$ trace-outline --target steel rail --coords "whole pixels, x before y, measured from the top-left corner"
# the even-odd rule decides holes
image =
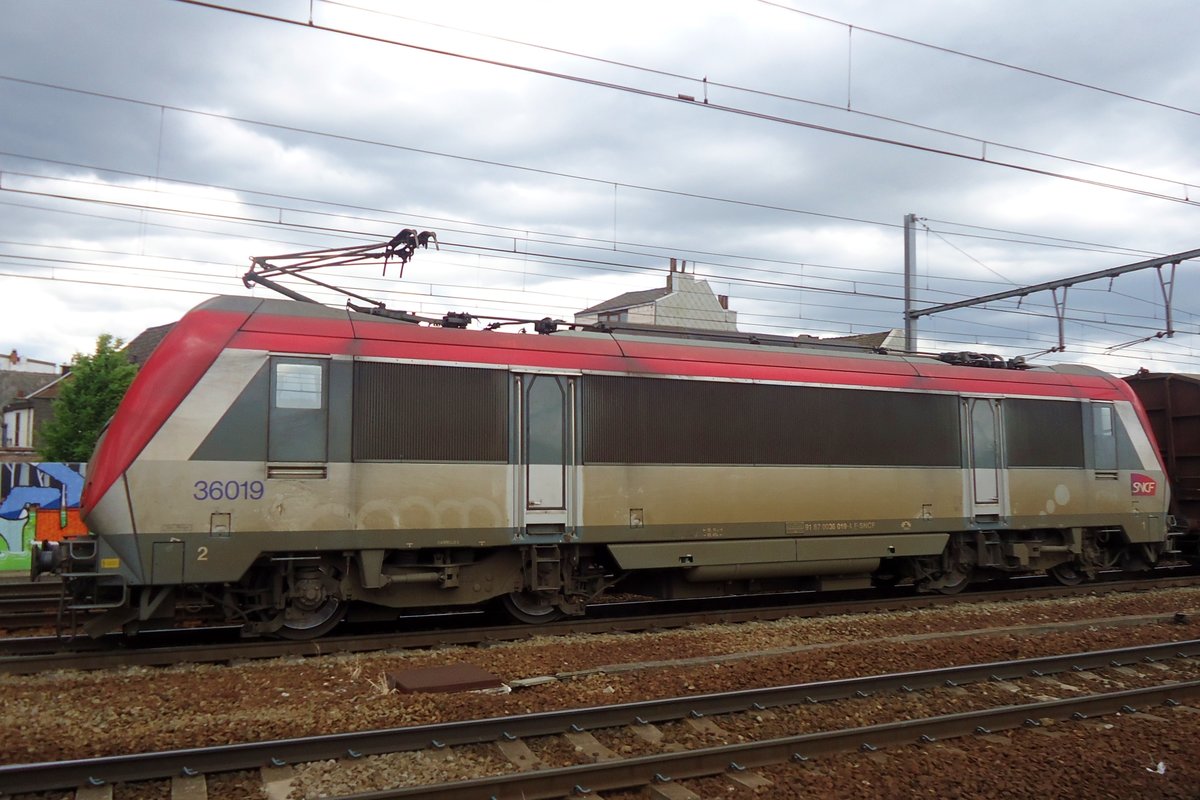
[[[676,720],[691,716],[708,716],[830,701],[897,691],[915,691],[942,686],[1004,680],[1175,659],[1200,657],[1200,640],[1162,644],[801,684],[532,714],[330,735],[57,762],[0,766],[0,786],[8,793],[47,791],[91,784],[158,779],[187,774],[233,771],[314,761],[471,744]]]
[[[0,580],[0,603],[5,603],[11,600],[52,599],[58,599],[62,591],[61,581],[41,581],[37,582]]]
[[[48,610],[43,607],[26,606],[16,610],[0,607],[0,631],[28,630],[33,629],[53,629],[59,617],[57,610]]]
[[[59,608],[62,597],[63,587],[61,581],[45,582],[13,581],[0,581],[0,629],[9,631],[36,628],[55,628],[59,618]]]
[[[532,800],[641,787],[660,782],[703,777],[793,761],[802,762],[817,756],[936,741],[1023,727],[1039,727],[1047,720],[1059,721],[1100,716],[1121,712],[1132,713],[1141,708],[1179,702],[1179,698],[1200,695],[1200,681],[977,711],[731,745],[546,770],[508,774],[458,782],[343,795],[339,800],[413,800],[462,800],[466,798],[491,798],[495,800]]]
[[[34,674],[49,670],[91,670],[133,666],[165,666],[183,663],[212,663],[296,656],[308,656],[522,640],[540,636],[557,636],[583,633],[634,632],[706,625],[903,610],[966,602],[991,602],[1024,599],[1046,599],[1083,593],[1090,594],[1195,586],[1198,579],[1194,576],[1115,581],[1068,587],[1003,588],[953,596],[931,594],[882,597],[826,603],[677,612],[623,617],[614,605],[595,605],[593,616],[535,625],[474,626],[379,634],[329,636],[306,642],[279,640],[213,640],[212,633],[231,629],[172,630],[163,635],[207,634],[210,638],[200,643],[142,647],[138,640],[112,635],[100,640],[61,640],[51,637],[0,639],[0,674]],[[148,641],[158,641],[159,632],[142,635]]]

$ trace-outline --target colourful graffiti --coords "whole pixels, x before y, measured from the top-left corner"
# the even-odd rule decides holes
[[[35,540],[56,540],[87,532],[80,518],[79,504],[87,464],[43,462],[0,463],[0,573],[26,571],[30,569],[30,543]]]

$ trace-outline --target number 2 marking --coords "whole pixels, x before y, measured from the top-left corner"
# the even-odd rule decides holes
[[[208,546],[200,546],[197,550],[197,561],[208,561]]]

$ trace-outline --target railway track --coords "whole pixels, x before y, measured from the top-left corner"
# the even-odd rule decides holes
[[[91,670],[135,666],[165,666],[183,663],[216,663],[246,660],[515,641],[541,636],[662,630],[700,625],[916,609],[961,602],[997,602],[1194,586],[1200,579],[1193,574],[1147,579],[1102,581],[1072,588],[1054,584],[1010,585],[997,589],[978,589],[962,595],[910,594],[883,596],[873,593],[866,599],[829,599],[829,595],[807,595],[789,604],[761,606],[762,596],[754,598],[749,608],[690,604],[686,610],[677,610],[677,604],[659,602],[598,604],[590,609],[587,617],[537,625],[479,625],[481,614],[413,617],[412,629],[396,632],[343,633],[308,642],[240,639],[236,628],[177,629],[148,633],[131,640],[112,635],[97,640],[48,636],[0,639],[0,674],[30,674],[57,669]]]
[[[51,763],[1,766],[0,786],[10,793],[103,787],[132,781],[169,780],[199,799],[210,796],[206,776],[255,769],[270,796],[283,796],[296,776],[292,766],[334,759],[350,772],[370,756],[402,753],[427,755],[426,761],[448,763],[460,748],[490,747],[508,767],[497,774],[468,780],[437,780],[356,794],[321,794],[375,800],[386,798],[528,798],[581,797],[658,785],[660,797],[694,797],[681,782],[716,775],[746,786],[767,786],[771,781],[755,771],[769,765],[806,763],[820,757],[961,738],[994,737],[999,731],[1085,723],[1106,714],[1168,713],[1174,704],[1200,705],[1200,640],[1182,642],[768,688],[395,729]],[[843,723],[860,717],[863,703],[883,719],[871,725],[814,726],[804,718],[818,708],[832,709]],[[962,711],[906,716],[906,710],[946,707],[946,692],[957,692],[948,702]],[[1094,686],[1112,687],[1084,694],[1064,682],[1089,675]],[[635,739],[643,745],[624,756],[599,738],[611,743]],[[702,735],[699,747],[685,747],[680,731]],[[744,735],[762,725],[765,716],[776,722],[761,737]],[[539,754],[574,753],[571,764],[555,766],[555,757]]]
[[[0,631],[13,631],[46,628],[54,629],[58,620],[59,603],[62,591],[62,584],[58,581],[1,581],[0,586]]]

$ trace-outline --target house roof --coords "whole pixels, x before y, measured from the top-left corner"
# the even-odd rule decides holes
[[[166,334],[175,326],[174,322],[146,329],[131,340],[123,349],[129,361],[134,364],[139,366],[143,364]]]
[[[0,407],[8,405],[12,401],[25,398],[43,388],[52,381],[56,380],[60,376],[43,373],[32,373],[0,371]]]
[[[582,310],[578,314],[596,313],[626,309],[651,303],[670,294],[672,290],[666,286],[652,289],[627,292],[598,304]]]
[[[871,348],[883,347],[890,337],[897,333],[894,329],[862,334],[857,334],[839,337],[831,337],[820,340],[827,343],[834,343]]]
[[[7,408],[11,406],[29,407],[31,400],[51,400],[57,398],[65,379],[71,377],[69,372],[53,376],[42,373],[24,373],[5,371],[0,371],[0,408]],[[130,362],[140,367],[167,333],[175,326],[174,322],[146,329],[131,340],[122,350]]]
[[[65,380],[70,377],[70,373],[66,373],[56,377],[52,380],[46,383],[41,387],[27,395],[27,399],[53,399],[58,397],[62,386]]]

